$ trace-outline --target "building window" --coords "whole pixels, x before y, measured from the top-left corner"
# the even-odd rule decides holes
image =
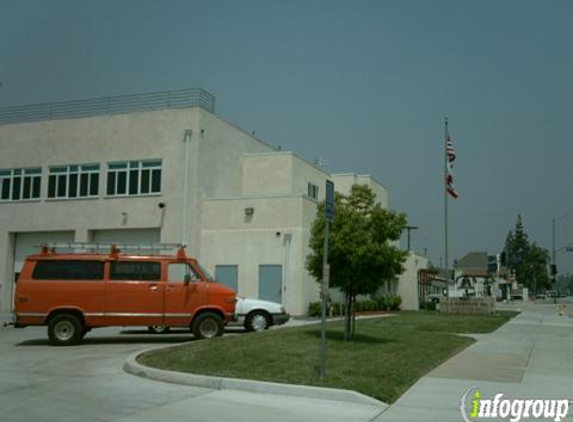
[[[161,160],[152,160],[148,161],[137,161],[108,163],[107,186],[107,195],[112,196],[135,195],[153,194],[161,192],[161,182],[162,164]]]
[[[97,197],[99,192],[99,176],[100,168],[99,164],[85,164],[83,165],[75,165],[51,167],[48,182],[48,198],[74,198]]]
[[[40,199],[41,175],[41,168],[29,168],[27,169],[11,169],[7,170],[3,169],[0,170],[0,201],[10,201]]]
[[[318,186],[315,185],[311,183],[308,183],[308,197],[315,199],[318,199],[318,192],[319,190]]]

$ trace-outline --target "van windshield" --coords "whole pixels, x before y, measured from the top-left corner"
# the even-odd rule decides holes
[[[204,275],[209,281],[216,282],[216,281],[209,272],[202,264],[198,263],[199,267],[201,271]]]

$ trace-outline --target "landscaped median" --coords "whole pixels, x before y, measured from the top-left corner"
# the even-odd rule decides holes
[[[399,312],[395,316],[357,320],[355,338],[351,341],[344,341],[342,323],[338,321],[327,323],[326,376],[324,381],[319,380],[318,369],[320,326],[316,325],[279,329],[188,343],[184,345],[150,351],[139,356],[137,360],[140,364],[159,369],[211,376],[354,390],[387,403],[392,403],[416,381],[437,366],[474,342],[472,338],[458,335],[465,333],[490,333],[515,316],[516,312],[499,312],[494,316],[448,316],[426,311],[414,312]]]

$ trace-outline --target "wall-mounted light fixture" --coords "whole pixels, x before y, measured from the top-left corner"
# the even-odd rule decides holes
[[[248,207],[244,209],[245,215],[246,216],[253,216],[254,214],[254,208],[252,207]]]

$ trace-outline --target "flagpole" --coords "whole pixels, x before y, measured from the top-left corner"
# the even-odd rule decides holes
[[[446,115],[444,119],[445,123],[444,150],[444,219],[444,230],[445,242],[444,244],[445,248],[444,255],[445,261],[446,295],[446,299],[447,305],[445,306],[449,309],[449,273],[448,250],[448,155],[447,150],[448,128],[448,118]]]

